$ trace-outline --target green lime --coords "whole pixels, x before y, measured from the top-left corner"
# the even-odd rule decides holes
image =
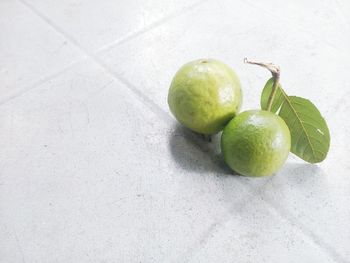
[[[179,122],[193,131],[204,134],[214,134],[222,130],[227,123],[237,114],[240,108],[242,99],[241,88],[239,80],[235,73],[230,67],[219,61],[211,59],[203,59],[190,62],[181,67],[174,77],[171,84],[168,95],[168,103],[171,111]]]
[[[241,113],[232,120],[229,123],[224,129],[221,139],[221,148],[226,163],[235,171],[243,175],[250,176],[266,176],[272,174],[282,167],[288,156],[290,150],[291,142],[290,131],[282,118],[270,112],[261,110],[249,110]]]

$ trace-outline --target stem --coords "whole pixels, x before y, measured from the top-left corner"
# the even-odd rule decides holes
[[[268,105],[267,110],[270,111],[271,111],[272,106],[277,90],[279,82],[280,76],[280,67],[272,63],[263,63],[250,61],[246,58],[244,58],[244,63],[252,64],[254,65],[258,65],[267,69],[270,71],[274,79],[274,84],[273,82],[272,91],[268,99]]]
[[[201,134],[200,134],[203,139],[204,140],[208,142],[212,142],[212,136],[211,135]]]

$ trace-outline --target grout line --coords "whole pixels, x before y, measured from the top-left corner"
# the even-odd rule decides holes
[[[63,30],[37,9],[25,0],[17,0],[29,9],[48,24],[60,34],[66,38],[79,49],[89,58],[99,65],[101,67],[115,79],[123,84],[138,96],[138,98],[157,114],[167,121],[172,120],[169,114],[161,109],[156,103],[147,96],[146,96],[137,88],[121,76],[117,74],[107,65],[100,59],[97,56],[94,52],[90,52],[82,46],[68,33]],[[121,40],[122,43],[139,35],[155,27],[160,25],[161,23],[165,22],[169,19],[173,18],[177,15],[182,13],[186,10],[190,10],[209,0],[203,0],[195,3],[177,12],[176,12],[167,19],[165,18],[159,21],[152,24],[148,27],[144,29],[139,32],[134,33],[126,37],[125,40]],[[44,79],[47,81],[49,78]],[[110,48],[113,46],[111,44]]]
[[[95,53],[98,53],[108,51],[116,46],[117,46],[135,38],[138,36],[143,34],[159,26],[176,17],[186,11],[186,12],[191,10],[209,0],[201,0],[179,10],[169,15],[164,17],[157,21],[148,25],[141,29],[136,30],[127,34],[120,38],[99,48]]]
[[[33,6],[29,4],[24,0],[18,0],[52,27],[59,33],[65,37],[82,51],[86,54],[86,56],[94,61],[104,69],[115,79],[121,82],[128,88],[138,96],[141,101],[145,103],[150,109],[160,116],[164,121],[168,122],[172,119],[168,113],[166,112],[152,100],[148,96],[144,95],[141,91],[124,78],[117,74],[107,65],[102,61],[93,53],[91,53],[82,47],[76,40],[63,30],[55,24],[48,18]],[[325,242],[321,241],[321,239],[313,232],[306,227],[305,227],[286,211],[280,211],[280,207],[275,205],[273,201],[263,200],[265,203],[274,209],[293,226],[297,224],[300,228],[300,230],[303,234],[307,236],[318,246],[328,254],[336,261],[342,263],[348,262],[340,255],[330,246]],[[254,194],[256,190],[250,187],[250,192]],[[123,42],[132,38],[130,34],[129,38]],[[256,8],[258,8],[250,3],[249,4]],[[146,32],[146,31],[138,33],[140,34]],[[198,5],[203,2],[202,0]],[[157,24],[153,26],[160,25]],[[242,183],[241,183],[243,185],[247,185]]]
[[[348,261],[330,246],[316,235],[313,231],[310,230],[293,215],[277,204],[271,200],[261,199],[261,202],[265,203],[268,209],[275,211],[278,215],[294,228],[297,228],[298,231],[322,250],[324,254],[330,256],[335,262],[342,263],[349,263],[350,261]],[[222,218],[218,220],[213,222],[201,235],[200,240],[191,247],[185,251],[183,255],[179,258],[176,259],[183,262],[190,260],[192,255],[210,240],[210,236],[214,233],[218,232],[221,226],[223,226],[231,219],[231,214],[237,210],[232,208],[227,209],[229,210],[224,214]],[[240,184],[245,187],[247,192],[247,196],[242,201],[238,203],[238,209],[243,209],[242,207],[246,202],[246,201],[251,199],[251,197],[256,197],[256,190],[260,194],[261,191],[255,189],[244,181],[236,181]],[[270,179],[264,184],[259,188],[262,188],[272,180]]]
[[[86,60],[86,57],[79,59],[69,63],[67,66],[62,69],[59,70],[54,73],[39,80],[33,84],[29,86],[25,87],[21,89],[15,93],[0,99],[0,106],[1,106],[16,98],[21,96],[34,89],[38,87],[44,83],[65,72],[70,69],[77,64],[82,62],[82,61]]]
[[[232,213],[243,210],[246,203],[250,200],[254,198],[254,194],[247,188],[245,188],[245,194],[243,198],[233,206],[229,207],[227,211],[223,214],[221,218],[215,221],[204,231],[200,235],[199,240],[196,240],[194,245],[190,247],[179,257],[173,262],[188,262],[195,255],[196,251],[200,250],[204,246],[211,240],[212,235],[216,234],[223,227],[230,221]],[[243,186],[245,186],[241,181],[236,181]]]
[[[265,199],[262,198],[261,201],[267,204],[271,208],[275,211],[291,225],[294,227],[298,227],[299,231],[307,237],[309,237],[311,241],[319,247],[331,257],[335,262],[344,263],[349,263],[349,261],[341,255],[331,246],[326,242],[325,242],[320,238],[316,234],[297,219],[294,215],[290,213],[277,203],[269,198]],[[241,184],[248,186],[253,194],[255,193],[255,189],[251,186],[244,182]],[[259,195],[262,194],[260,190]]]
[[[94,61],[97,63],[112,77],[123,84],[125,87],[129,89],[145,104],[157,115],[161,117],[165,122],[168,122],[172,120],[171,116],[166,112],[157,104],[149,97],[145,95],[135,86],[123,77],[115,73],[111,68],[98,58],[94,58]]]

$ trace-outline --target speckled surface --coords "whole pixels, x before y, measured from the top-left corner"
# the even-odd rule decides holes
[[[350,66],[350,5],[346,0],[298,1],[203,1],[141,1],[1,0],[0,6],[0,262],[210,262],[350,262],[350,167],[349,162],[350,102],[349,70]],[[307,97],[315,103],[328,122],[332,139],[329,155],[323,163],[316,165],[307,164],[290,154],[286,164],[275,176],[264,178],[249,178],[233,175],[223,162],[219,147],[220,135],[207,142],[179,125],[169,113],[166,98],[171,79],[180,66],[190,60],[209,57],[219,59],[232,66],[240,78],[244,97],[242,110],[258,108],[260,93],[270,74],[262,69],[243,64],[243,58],[274,62],[282,67],[281,83],[289,94]]]

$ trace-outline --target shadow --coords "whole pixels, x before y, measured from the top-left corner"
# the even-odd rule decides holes
[[[171,133],[169,135],[169,149],[173,158],[180,167],[185,170],[199,173],[201,172],[210,171],[215,172],[219,175],[223,176],[238,175],[238,174],[232,171],[225,163],[221,154],[220,147],[220,142],[221,134],[211,136],[211,141],[200,134],[195,133],[178,123],[175,123]]]
[[[266,177],[262,177],[263,180],[245,180],[244,183],[253,191],[257,193],[264,198],[271,195],[271,191],[278,195],[285,195],[288,188],[291,191],[308,191],[314,187],[322,185],[324,180],[327,179],[322,169],[318,166],[314,164],[305,163],[299,162],[291,162],[290,157],[281,169],[271,176]]]
[[[293,162],[290,157],[281,168],[281,169],[276,172],[271,176],[261,177],[260,176],[261,180],[252,180],[248,177],[246,181],[250,186],[258,188],[262,190],[267,186],[271,184],[277,185],[282,184],[296,185],[306,183],[309,181],[318,180],[316,179],[322,177],[323,173],[322,169],[320,169],[317,165],[304,162],[300,160],[300,162]]]
[[[295,185],[302,184],[307,184],[310,182],[314,183],[314,180],[320,181],[321,179],[325,178],[325,174],[323,170],[316,164],[305,163],[299,162],[301,163],[286,162],[286,163],[283,168],[280,176],[288,177],[289,184],[290,183]]]

